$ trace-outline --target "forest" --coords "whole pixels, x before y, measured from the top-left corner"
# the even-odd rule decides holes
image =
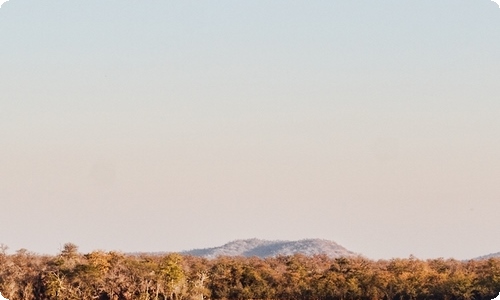
[[[0,292],[9,300],[76,299],[121,300],[129,299],[148,300],[270,299],[305,300],[342,300],[361,299],[365,300],[476,299],[493,299],[500,291],[500,258],[463,261],[442,258],[421,260],[414,257],[375,261],[362,257],[331,258],[321,255],[309,257],[304,255],[282,256],[262,259],[255,257],[221,257],[209,260],[204,258],[171,253],[159,255],[147,254],[128,254],[117,252],[94,251],[86,254],[80,253],[76,245],[68,242],[57,255],[41,255],[22,249],[10,255],[4,245],[0,249]]]

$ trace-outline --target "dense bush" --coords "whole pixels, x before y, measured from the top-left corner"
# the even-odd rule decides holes
[[[53,256],[38,255],[25,250],[19,250],[14,254],[7,254],[4,247],[0,254],[0,290],[9,300],[96,299],[143,299],[168,300],[240,299],[335,300],[364,299],[368,300],[471,299],[493,299],[500,291],[500,259],[461,261],[450,259],[419,260],[414,258],[373,261],[360,257],[331,259],[323,255],[308,257],[302,255],[282,256],[267,259],[234,257],[222,257],[212,260],[176,254],[154,255],[126,255],[122,253],[97,251],[82,255],[74,244],[66,244],[60,254]]]

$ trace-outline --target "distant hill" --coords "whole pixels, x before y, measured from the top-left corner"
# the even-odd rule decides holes
[[[500,258],[500,252],[496,252],[498,253],[493,253],[486,255],[474,258],[473,260],[484,260],[492,258]]]
[[[309,256],[320,254],[324,254],[332,258],[354,256],[359,255],[350,251],[338,244],[332,241],[320,239],[307,239],[296,241],[274,241],[255,239],[247,239],[243,240],[236,240],[228,243],[222,246],[211,248],[197,249],[181,252],[184,254],[209,258],[215,258],[219,256],[243,256],[247,257],[256,256],[261,258],[270,257],[281,255],[303,254]]]

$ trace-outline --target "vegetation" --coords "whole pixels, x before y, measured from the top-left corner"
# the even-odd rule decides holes
[[[338,258],[334,259],[321,255],[309,257],[301,255],[283,256],[268,258],[221,257],[212,260],[191,256],[183,256],[174,253],[162,255],[127,255],[123,253],[96,251],[82,255],[74,244],[66,244],[57,256],[38,255],[23,249],[13,254],[6,254],[6,247],[0,247],[0,290],[9,300],[48,300],[85,299],[114,300],[133,299],[144,300],[263,299],[312,300],[348,300],[352,299],[375,300],[404,300],[443,299],[448,300],[493,299],[500,290],[500,259],[462,261],[441,259],[421,260],[414,258],[372,261],[362,257]]]

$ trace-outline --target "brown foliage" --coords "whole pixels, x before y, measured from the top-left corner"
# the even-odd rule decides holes
[[[352,300],[356,299],[373,300],[418,300],[423,299],[472,300],[492,299],[500,290],[500,258],[481,261],[463,261],[439,259],[421,260],[414,258],[373,261],[362,257],[340,258],[333,259],[322,255],[308,257],[303,255],[281,256],[268,259],[236,257],[220,257],[213,260],[176,254],[154,255],[128,255],[116,252],[95,251],[87,254],[80,254],[76,245],[67,243],[57,256],[41,256],[22,249],[11,255],[7,254],[4,245],[0,251],[0,290],[9,300],[58,300],[81,299],[118,300],[131,299],[148,300],[261,299],[317,300]]]

